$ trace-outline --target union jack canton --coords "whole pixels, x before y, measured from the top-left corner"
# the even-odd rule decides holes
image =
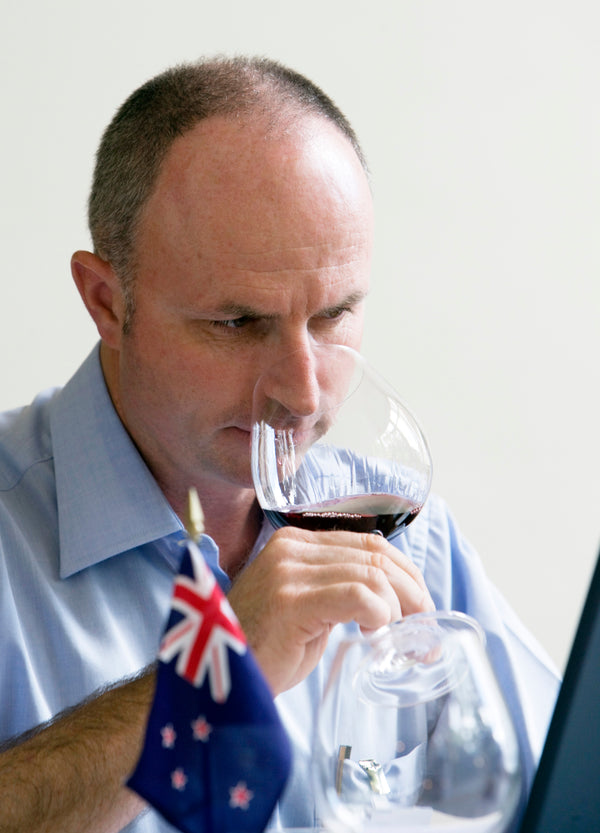
[[[291,760],[290,744],[277,712],[270,690],[251,652],[235,615],[195,543],[189,541],[175,582],[169,619],[158,653],[157,687],[147,726],[143,751],[128,785],[150,803],[173,825],[185,833],[263,833],[289,775]]]

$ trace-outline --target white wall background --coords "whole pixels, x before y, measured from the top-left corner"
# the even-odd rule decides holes
[[[373,172],[378,221],[377,256],[364,351],[395,384],[426,427],[436,465],[434,487],[446,496],[497,583],[560,666],[564,663],[600,539],[600,278],[600,8],[595,0],[369,0],[304,0],[299,4],[278,0],[102,0],[0,0],[1,182],[0,409],[25,403],[41,388],[65,382],[96,339],[71,282],[68,264],[71,251],[89,245],[85,222],[85,205],[96,145],[115,109],[138,84],[174,62],[217,52],[263,53],[288,63],[320,83],[349,115],[363,141]]]

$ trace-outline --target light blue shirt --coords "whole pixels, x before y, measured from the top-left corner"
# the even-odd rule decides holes
[[[154,660],[169,610],[173,582],[180,556],[183,529],[118,418],[104,384],[97,347],[64,389],[41,393],[29,407],[0,415],[0,742],[51,718],[64,708],[76,704],[102,686],[137,672]],[[423,572],[437,609],[465,611],[479,621],[486,633],[489,653],[518,731],[528,785],[541,749],[559,683],[552,665],[487,578],[479,558],[461,536],[445,505],[433,495],[419,516],[396,542]],[[294,746],[294,768],[276,820],[289,827],[313,824],[309,770],[311,728],[331,659],[340,640],[355,628],[351,625],[334,629],[323,661],[305,681],[276,700]],[[173,830],[150,810],[126,828],[137,833],[155,833]],[[218,551],[213,541],[204,535],[200,548],[226,593],[231,583],[218,564]],[[266,522],[253,551],[258,553],[272,531]]]

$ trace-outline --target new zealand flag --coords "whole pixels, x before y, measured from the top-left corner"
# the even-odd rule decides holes
[[[174,588],[171,615],[160,647],[156,692],[149,718],[143,752],[128,785],[150,803],[172,824],[185,833],[262,833],[286,783],[291,764],[289,741],[274,705],[272,695],[249,649],[237,619],[196,545],[189,541]]]

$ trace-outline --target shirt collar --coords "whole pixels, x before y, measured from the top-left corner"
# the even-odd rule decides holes
[[[98,345],[69,382],[53,400],[50,420],[54,457],[59,523],[60,553],[60,573],[63,578],[117,554],[174,533],[181,533],[182,525],[158,486],[115,411],[102,374]]]

